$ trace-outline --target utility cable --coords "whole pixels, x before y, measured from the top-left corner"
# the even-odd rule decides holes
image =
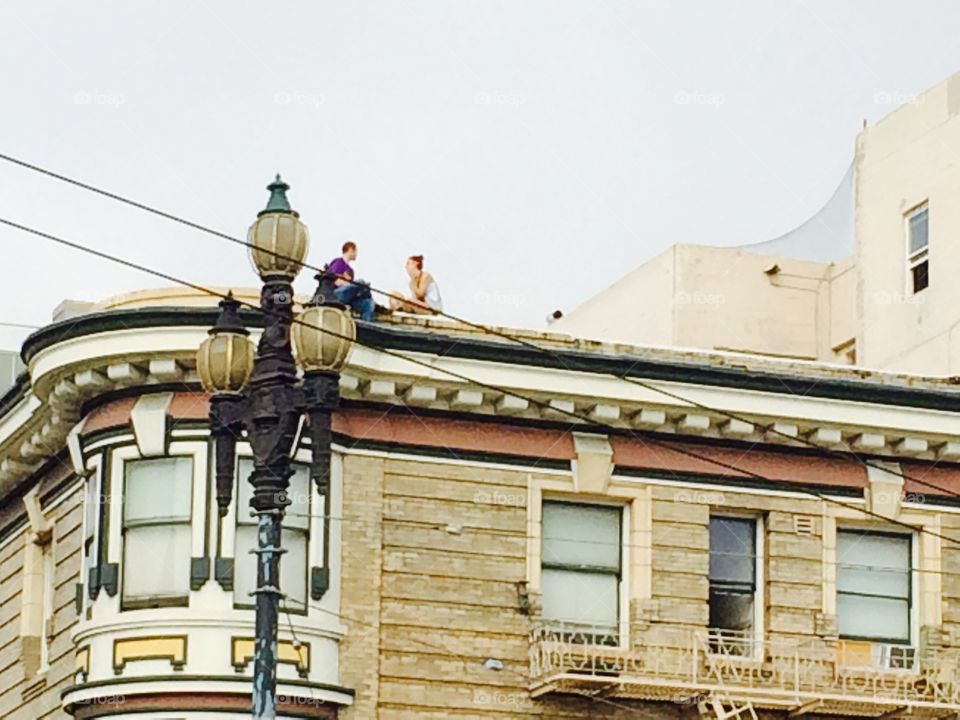
[[[0,152],[0,159],[32,171],[130,206],[210,235],[250,248],[252,244],[247,241],[177,215],[53,171]],[[873,463],[848,446],[845,450],[825,447],[807,438],[777,430],[774,423],[759,426],[763,433],[769,433],[813,448],[826,455],[854,460],[864,467],[878,469],[883,472],[956,497],[960,497],[958,493],[933,482],[909,475],[900,470]],[[433,311],[438,315],[462,324],[472,329],[496,336],[551,356],[567,370],[577,370],[578,361],[574,358],[562,356],[554,350],[501,330],[442,311]],[[608,375],[697,408],[729,419],[758,425],[740,415],[706,405],[623,373],[603,372]],[[261,252],[284,260],[295,261],[288,255],[264,248],[256,248]],[[325,268],[298,261],[302,267],[318,272],[324,272]],[[394,293],[366,285],[372,292],[389,297]],[[340,278],[355,284],[354,279]],[[166,280],[170,277],[158,275]]]
[[[326,334],[446,375],[474,386],[521,399],[544,410],[548,409],[596,427],[603,427],[618,433],[621,429],[598,421],[581,413],[551,406],[548,402],[506,388],[483,382],[457,372],[399,352],[375,346],[322,327],[308,323],[294,317],[292,322]],[[106,260],[149,274],[221,299],[232,299],[239,304],[260,312],[266,312],[255,304],[235,298],[178,277],[108,253],[0,217],[0,223],[22,231]],[[654,436],[642,438],[632,432],[631,436],[643,443],[652,442],[672,452],[732,471],[738,475],[755,479],[773,486],[778,482],[763,475],[685,448],[675,447]],[[918,528],[898,519],[892,519],[870,510],[846,503],[809,489],[791,488],[793,492],[810,495],[828,503],[843,507],[908,529],[912,532],[920,532],[960,545],[959,540],[922,528]]]

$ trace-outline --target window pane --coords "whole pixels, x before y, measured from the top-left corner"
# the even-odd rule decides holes
[[[125,531],[124,546],[123,591],[125,598],[144,598],[186,596],[189,592],[191,547],[190,526],[186,524],[175,525],[136,527]]]
[[[837,572],[838,590],[873,595],[880,595],[905,599],[910,595],[911,542],[909,536],[894,536],[846,531],[839,531],[837,535]]]
[[[296,528],[307,530],[309,526],[311,508],[310,501],[310,483],[309,466],[301,463],[296,463],[291,466],[295,473],[291,476],[288,492],[288,498],[291,504],[287,507],[283,522],[283,528]]]
[[[911,268],[911,272],[913,288],[914,293],[920,292],[929,286],[929,261],[925,260]]]
[[[720,629],[747,633],[752,631],[754,623],[754,593],[738,593],[712,588],[710,592],[709,625],[710,629]]]
[[[840,636],[858,638],[909,642],[910,637],[909,622],[910,618],[909,605],[906,600],[868,597],[838,594],[838,624]]]
[[[124,517],[127,522],[150,520],[189,520],[191,515],[193,460],[187,457],[162,458],[130,461],[125,464],[125,484]]]
[[[912,254],[928,245],[928,209],[925,208],[912,214],[909,219],[909,228],[910,240],[909,238],[910,253]]]
[[[307,601],[307,532],[293,530],[285,528],[282,533],[282,546],[286,551],[281,558],[281,588],[287,597],[286,603],[281,603],[290,609],[302,612]]]
[[[307,582],[308,564],[307,551],[308,545],[306,532],[292,529],[284,529],[282,533],[282,546],[287,552],[283,553],[280,560],[281,578],[281,589],[289,597],[288,607],[292,610],[303,611],[307,598]],[[250,552],[257,546],[257,525],[238,526],[235,538],[234,573],[234,603],[241,605],[255,605],[255,597],[251,594],[256,588],[256,574],[257,564],[256,555]]]
[[[256,589],[256,556],[249,551],[256,547],[257,539],[257,526],[253,525],[241,526],[236,529],[234,553],[234,603],[242,605],[254,605],[255,598],[251,593]]]
[[[542,574],[542,590],[543,616],[548,619],[559,620],[605,626],[615,626],[618,621],[619,591],[619,580],[614,574],[581,572],[544,568]]]
[[[550,502],[543,505],[542,529],[543,533],[542,560],[545,565],[560,564],[573,567],[599,567],[620,571],[620,522],[622,509],[615,507],[591,506]]]
[[[100,499],[98,488],[98,474],[91,475],[87,482],[85,498],[85,539],[92,539],[95,533],[97,521],[99,517]]]
[[[251,523],[256,524],[257,520],[251,513],[250,501],[253,494],[253,490],[249,478],[253,470],[253,461],[249,458],[239,458],[237,461],[237,486],[236,497],[237,499],[236,510],[237,523]]]
[[[303,463],[292,463],[291,469],[295,472],[290,479],[290,483],[287,494],[291,502],[283,521],[283,527],[309,528],[310,502],[310,489],[309,466]],[[250,501],[253,495],[253,488],[249,480],[254,465],[251,458],[240,458],[237,463],[238,486],[237,491],[237,522],[244,524],[257,524],[257,517],[251,514]]]
[[[755,567],[756,543],[756,525],[754,520],[749,519],[712,517],[709,524],[710,544],[709,575],[711,582],[720,581],[739,583],[754,587],[756,575]]]

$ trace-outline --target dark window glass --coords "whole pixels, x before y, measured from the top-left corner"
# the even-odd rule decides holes
[[[913,292],[917,293],[923,290],[929,286],[929,261],[925,260],[911,268],[913,288]]]
[[[709,624],[715,635],[749,636],[754,630],[756,583],[756,521],[751,519],[714,517],[710,521],[710,545],[709,568],[710,591]]]

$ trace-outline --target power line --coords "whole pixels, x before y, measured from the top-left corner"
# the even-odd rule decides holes
[[[5,154],[0,153],[0,159],[41,174],[133,207],[185,226],[248,248],[252,246],[248,241],[146,204]],[[865,468],[878,469],[887,474],[902,478],[955,497],[960,497],[958,493],[935,483],[908,475],[901,470],[896,470],[872,463],[848,446],[846,450],[824,447],[804,437],[792,435],[776,429],[773,422],[767,425],[759,425],[764,433],[770,433],[813,448],[826,455],[853,460]],[[567,370],[576,370],[578,362],[575,358],[565,358],[550,348],[516,336],[502,330],[471,321],[444,311],[433,311],[437,315],[453,320],[473,329],[505,339],[553,357]],[[608,375],[697,408],[730,419],[757,425],[737,414],[703,404],[623,373],[602,372]],[[290,256],[268,249],[258,248],[258,250],[279,259],[294,261]],[[318,272],[324,272],[325,268],[298,261],[302,267]],[[367,285],[372,292],[389,297],[393,293]],[[357,285],[352,278],[341,278]],[[166,280],[170,277],[159,274]]]
[[[474,386],[527,401],[532,405],[574,418],[581,422],[619,432],[619,428],[603,423],[577,412],[551,406],[549,403],[513,390],[480,381],[452,370],[392,350],[361,342],[357,339],[305,322],[298,318],[293,318],[292,322],[306,327],[434,371],[440,372]],[[229,296],[206,287],[90,247],[0,217],[0,223],[88,254],[141,271],[225,300]],[[670,451],[733,471],[739,475],[762,481],[772,486],[783,483],[760,474],[688,449],[676,447],[656,437],[641,438],[631,431],[631,436],[643,443],[652,442]],[[907,528],[912,532],[921,532],[960,545],[959,540],[922,528],[918,528],[898,519],[892,519],[870,510],[846,503],[809,489],[790,487],[791,491],[809,495],[827,503],[837,505],[889,523]],[[265,312],[259,306],[241,299],[231,298],[239,304],[260,312]]]

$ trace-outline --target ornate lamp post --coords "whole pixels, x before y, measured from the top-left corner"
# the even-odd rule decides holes
[[[252,508],[258,519],[255,657],[253,687],[253,718],[273,719],[276,713],[276,656],[280,587],[281,525],[286,505],[293,448],[302,415],[308,414],[312,453],[311,475],[320,493],[329,498],[331,413],[339,401],[338,379],[355,335],[355,324],[348,310],[334,300],[333,277],[321,272],[317,293],[294,324],[292,281],[300,270],[309,245],[307,229],[289,204],[285,193],[290,187],[278,177],[268,187],[272,194],[248,232],[251,259],[263,283],[260,300],[265,326],[255,354],[239,315],[239,303],[230,298],[221,301],[219,318],[198,351],[197,366],[203,387],[210,393],[210,431],[215,443],[216,497],[221,518],[226,513],[232,497],[237,439],[245,436],[252,448],[255,465],[249,479],[253,486]],[[299,383],[291,339],[296,343],[297,360],[304,369],[304,381]]]

